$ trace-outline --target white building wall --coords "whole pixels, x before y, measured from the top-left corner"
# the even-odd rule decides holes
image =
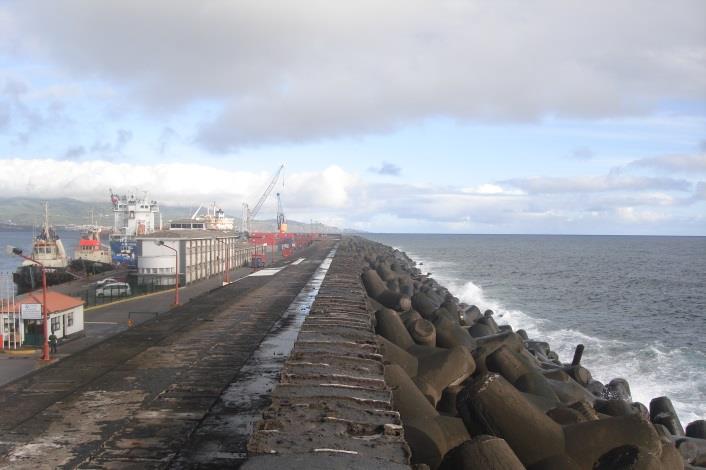
[[[224,273],[226,268],[226,254],[229,255],[228,268],[233,270],[248,264],[253,252],[258,248],[247,245],[238,244],[236,237],[220,237],[216,238],[206,238],[162,239],[166,245],[176,249],[179,253],[181,267],[179,272],[186,284]],[[161,285],[174,285],[174,276],[176,268],[174,252],[163,246],[157,245],[155,239],[138,239],[141,246],[140,255],[138,259],[138,274],[144,283],[153,283]],[[183,254],[180,242],[183,242]]]
[[[49,323],[50,335],[52,332],[60,339],[79,332],[84,329],[84,318],[83,306],[79,306],[72,309],[65,310],[60,312],[54,312],[49,314]],[[57,326],[59,328],[52,328]]]

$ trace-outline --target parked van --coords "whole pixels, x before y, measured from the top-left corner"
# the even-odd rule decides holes
[[[132,292],[128,283],[120,282],[116,282],[112,283],[109,283],[97,288],[95,292],[96,297],[113,297],[130,296]]]

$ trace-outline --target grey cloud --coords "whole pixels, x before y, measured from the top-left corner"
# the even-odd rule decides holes
[[[401,168],[395,164],[387,162],[383,162],[380,167],[369,167],[368,171],[382,175],[399,176],[401,173]]]
[[[500,182],[533,194],[582,193],[592,193],[610,191],[629,191],[652,190],[681,191],[687,191],[691,189],[692,185],[688,180],[663,177],[650,177],[618,175],[608,175],[604,176],[574,177],[544,177],[518,178]]]
[[[8,7],[25,42],[78,77],[93,76],[118,84],[129,92],[128,101],[156,112],[169,113],[195,103],[210,103],[215,111],[212,119],[204,120],[195,141],[212,150],[223,151],[274,142],[295,142],[390,131],[403,125],[441,116],[473,121],[535,120],[548,115],[581,118],[605,117],[647,113],[665,101],[703,99],[706,95],[701,77],[706,73],[703,56],[706,4],[700,0],[648,3],[632,0],[619,3],[538,1],[530,4],[516,1],[436,2],[394,0],[380,3],[369,0],[349,3],[310,1],[293,2],[277,6],[253,0],[234,2],[115,1],[110,3],[69,0],[62,2],[25,1]]]
[[[86,154],[86,150],[84,146],[80,145],[76,146],[73,146],[67,149],[65,153],[64,154],[64,158],[69,159],[75,159],[81,157]]]
[[[594,157],[594,153],[589,147],[583,146],[572,150],[571,157],[576,159],[583,160],[588,160]]]
[[[158,152],[163,155],[167,150],[169,146],[175,138],[179,137],[177,133],[172,127],[165,127],[162,132],[159,138],[158,145]]]
[[[104,155],[109,154],[121,154],[124,148],[132,139],[133,135],[131,131],[123,129],[118,129],[116,132],[115,142],[111,143],[103,141],[97,141],[92,144],[90,148],[90,152]]]
[[[124,129],[119,129],[117,132],[116,142],[115,145],[115,149],[117,152],[121,152],[127,143],[132,140],[132,132]]]
[[[645,158],[634,161],[629,165],[639,167],[643,167],[678,173],[692,173],[697,172],[701,173],[706,172],[706,151],[699,155],[668,155]]]

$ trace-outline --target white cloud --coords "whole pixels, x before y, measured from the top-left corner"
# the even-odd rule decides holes
[[[191,206],[214,200],[236,213],[244,200],[253,206],[272,178],[271,174],[227,170],[201,165],[175,163],[167,164],[143,165],[107,162],[98,160],[79,162],[72,161],[9,159],[0,161],[3,170],[0,174],[0,187],[3,197],[21,196],[46,198],[67,197],[90,201],[108,200],[108,188],[118,191],[147,191],[162,204],[178,206]],[[358,183],[356,177],[337,166],[331,166],[319,172],[286,174],[286,188],[277,187],[274,191],[282,191],[284,200],[288,208],[306,207],[318,211],[334,208],[341,208],[351,203],[349,193]]]
[[[645,167],[660,170],[665,170],[670,172],[687,173],[706,173],[706,153],[698,155],[668,155],[644,158],[632,162],[631,166]]]
[[[96,2],[83,0],[68,0],[60,2],[22,1],[0,7],[0,26],[8,23],[15,46],[8,50],[43,57],[83,79],[96,77],[123,89],[131,102],[158,112],[177,110],[194,103],[212,103],[218,112],[200,128],[199,142],[217,151],[272,142],[299,141],[386,131],[411,122],[441,115],[463,120],[529,120],[544,116],[603,117],[645,114],[666,101],[703,99],[706,95],[703,78],[706,73],[704,45],[706,5],[702,0],[595,2],[480,0],[470,2],[408,0],[341,2],[313,0],[274,4],[254,0],[179,2],[165,0]]]
[[[520,192],[503,184],[487,183],[474,188],[435,187],[421,184],[393,184],[365,181],[361,176],[335,165],[316,171],[297,171],[288,167],[284,180],[277,185],[274,192],[281,192],[286,215],[292,220],[307,221],[312,219],[342,226],[387,231],[455,231],[489,233],[611,233],[654,233],[657,221],[666,233],[703,234],[703,228],[688,207],[703,203],[706,185],[698,181],[693,192],[679,197],[632,183],[619,192],[610,185],[602,185],[587,192]],[[216,200],[230,215],[239,215],[242,200],[254,204],[273,176],[267,172],[230,171],[210,166],[178,163],[143,165],[97,161],[70,161],[7,159],[0,161],[0,192],[4,197],[25,196],[42,198],[69,197],[89,201],[108,201],[108,187],[118,192],[148,190],[151,196],[165,205],[190,207]],[[262,211],[261,217],[270,217],[275,210],[272,199]]]
[[[688,180],[663,177],[653,177],[624,175],[619,172],[615,174],[596,176],[564,177],[541,177],[519,178],[502,182],[531,193],[540,194],[565,193],[587,193],[611,191],[640,190],[662,190],[687,191],[691,189],[692,185]]]

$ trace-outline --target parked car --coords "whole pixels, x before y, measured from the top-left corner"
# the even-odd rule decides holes
[[[131,296],[131,291],[129,283],[119,282],[112,282],[114,283],[109,283],[97,288],[95,293],[96,297],[112,297]]]
[[[95,282],[96,286],[100,287],[110,283],[117,283],[121,282],[113,278],[106,278]]]

